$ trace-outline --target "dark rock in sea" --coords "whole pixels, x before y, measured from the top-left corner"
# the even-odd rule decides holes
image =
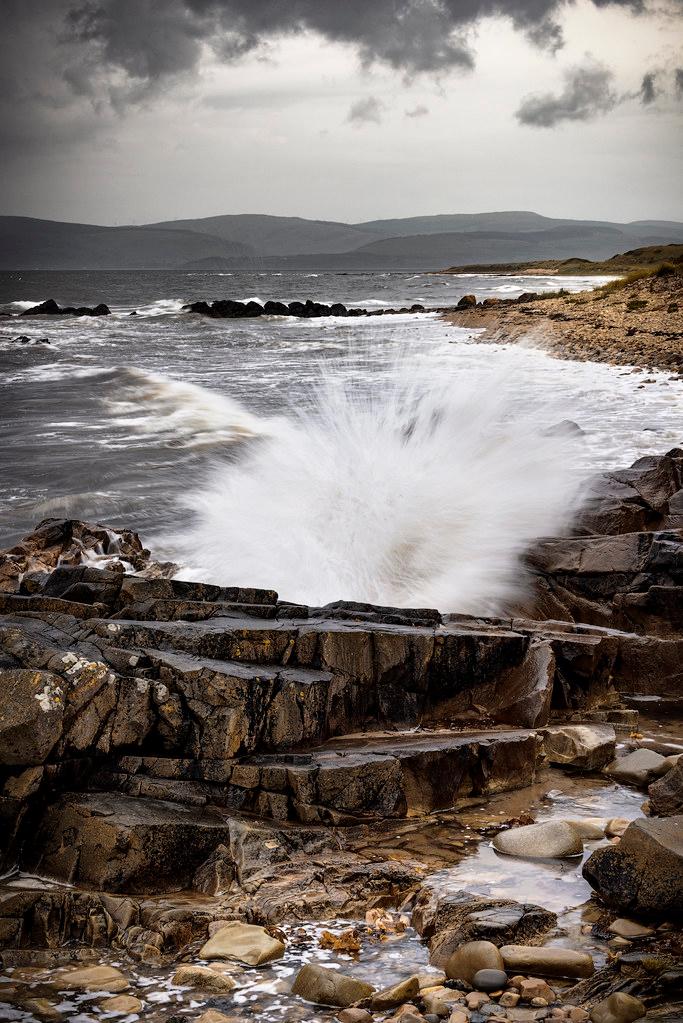
[[[23,311],[20,315],[24,316],[37,315],[57,315],[62,311],[54,299],[50,299]]]
[[[263,307],[255,302],[244,303],[231,300],[215,300],[210,303],[199,301],[184,305],[183,310],[215,318],[237,318],[267,315],[293,316],[299,318],[315,318],[329,316],[379,316],[397,313],[424,313],[426,308],[418,303],[409,308],[368,310],[361,308],[348,308],[339,302],[329,305],[308,300],[304,302],[294,300],[288,304],[268,300]]]
[[[530,302],[539,298],[539,293],[522,293],[515,301],[519,304]]]
[[[11,343],[22,344],[42,344],[49,345],[50,341],[47,337],[37,338],[32,338],[23,334],[11,339]]]
[[[265,303],[264,310],[265,314],[270,315],[281,315],[285,316],[289,315],[289,308],[285,303],[274,301],[268,301]]]
[[[47,315],[101,316],[104,315],[109,315],[111,311],[107,305],[101,303],[94,307],[72,307],[74,306],[60,307],[53,298],[41,303],[22,312],[20,316]]]
[[[582,873],[604,902],[624,913],[649,918],[680,919],[683,912],[683,815],[663,818],[639,818],[629,825],[618,844],[597,849],[584,864]]]
[[[461,297],[457,304],[457,309],[465,309],[474,307],[477,305],[477,301],[476,296],[472,294],[469,294]]]

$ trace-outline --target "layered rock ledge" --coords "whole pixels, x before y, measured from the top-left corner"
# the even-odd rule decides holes
[[[398,995],[418,1012],[445,1005],[474,1023],[483,1004],[474,976],[462,977],[467,943],[491,945],[479,968],[516,979],[496,1004],[509,1020],[546,1017],[513,1015],[526,997],[590,1007],[623,990],[623,975],[611,964],[600,985],[588,976],[584,952],[571,959],[543,949],[557,925],[556,914],[538,904],[447,890],[439,883],[438,855],[388,852],[386,837],[428,830],[436,813],[459,814],[535,784],[544,771],[603,772],[649,791],[642,822],[541,824],[504,814],[481,827],[507,856],[579,856],[586,840],[610,836],[585,865],[585,875],[602,898],[600,913],[625,912],[640,917],[669,969],[675,960],[669,923],[682,906],[681,775],[677,758],[637,746],[635,707],[643,696],[679,707],[683,638],[682,452],[677,450],[599,479],[574,537],[543,540],[526,556],[533,586],[524,607],[498,619],[342,602],[318,608],[289,603],[270,590],[178,580],[175,565],[155,563],[134,533],[70,520],[49,520],[0,558],[0,866],[0,946],[9,957],[62,947],[113,949],[135,962],[162,964],[193,955],[228,922],[271,928],[262,943],[280,942],[272,927],[400,909],[428,945],[431,965],[466,988],[424,995],[420,984],[358,995],[364,1012],[386,1013]],[[670,995],[640,966],[629,991],[660,1007]],[[316,967],[299,982],[301,991],[339,998],[338,985]],[[207,975],[200,958],[191,982],[229,993],[232,984]],[[557,975],[578,980],[561,998],[552,986]],[[550,982],[512,976],[542,972]]]

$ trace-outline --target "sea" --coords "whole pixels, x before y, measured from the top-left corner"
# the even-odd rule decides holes
[[[510,593],[520,552],[537,537],[568,530],[592,474],[628,465],[643,455],[665,452],[683,441],[683,381],[624,366],[562,360],[548,353],[531,317],[528,337],[513,345],[485,342],[479,330],[451,326],[434,309],[455,304],[464,294],[511,299],[528,290],[587,290],[605,282],[599,278],[431,274],[423,272],[202,272],[129,270],[121,271],[21,271],[0,273],[0,314],[0,356],[0,427],[1,433],[0,546],[9,546],[47,517],[79,518],[137,530],[156,557],[177,561],[180,573],[228,584],[274,586],[284,597],[313,604],[339,598],[493,612]],[[213,320],[183,311],[185,302],[215,299],[342,302],[369,310],[422,304],[426,313],[354,318]],[[109,304],[111,316],[16,318],[15,314],[50,297],[63,304]]]

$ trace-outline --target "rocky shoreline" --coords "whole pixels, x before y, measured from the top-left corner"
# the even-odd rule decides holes
[[[498,619],[338,602],[318,609],[290,603],[269,590],[222,587],[175,579],[177,565],[156,563],[134,533],[71,520],[48,520],[0,558],[0,826],[3,880],[0,884],[0,1016],[16,1020],[109,1019],[217,1023],[254,1019],[478,1023],[543,1020],[627,1023],[645,1017],[673,1023],[682,1017],[683,765],[681,750],[683,635],[683,452],[679,449],[597,478],[574,536],[541,540],[525,557],[531,585],[524,603]],[[593,897],[573,911],[541,882],[545,872],[594,889]],[[514,895],[457,880],[472,857],[495,876],[509,876]],[[667,736],[637,715],[666,708]],[[601,811],[592,815],[580,802],[584,791]]]
[[[653,273],[618,285],[570,295],[561,291],[553,295],[529,292],[513,300],[486,299],[483,303],[477,303],[476,296],[468,296],[459,309],[445,314],[445,319],[454,325],[482,329],[485,333],[478,339],[500,343],[533,342],[542,344],[560,357],[638,367],[649,370],[663,370],[679,376],[683,375],[683,276],[680,263],[663,273]]]

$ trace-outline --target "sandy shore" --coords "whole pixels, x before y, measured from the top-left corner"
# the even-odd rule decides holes
[[[561,357],[638,366],[645,369],[667,370],[683,376],[683,276],[678,272],[663,276],[653,276],[622,285],[612,290],[604,289],[557,297],[539,297],[521,300],[488,300],[486,304],[445,314],[445,319],[457,326],[484,328],[486,332],[481,339],[497,342],[516,342],[526,339],[544,344]]]

